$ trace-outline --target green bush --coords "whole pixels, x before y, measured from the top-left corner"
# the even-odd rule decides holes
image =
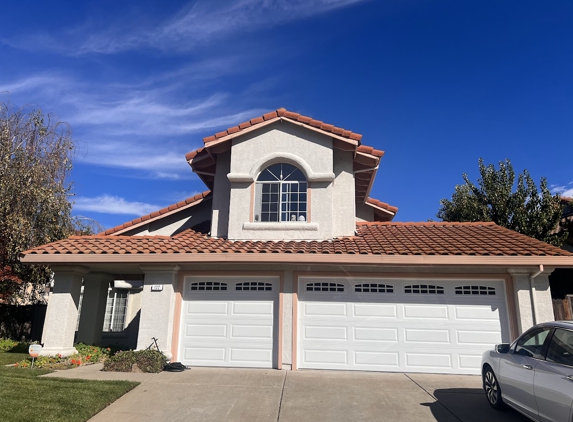
[[[28,348],[30,344],[29,342],[21,342],[13,340],[6,338],[0,338],[0,352],[26,353],[28,352]]]
[[[105,359],[103,370],[105,371],[120,372],[132,372],[135,364],[142,372],[151,373],[158,373],[162,371],[165,364],[165,357],[162,353],[155,350],[141,350],[139,351],[120,351],[106,360]]]

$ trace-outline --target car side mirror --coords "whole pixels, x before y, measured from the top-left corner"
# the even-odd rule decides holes
[[[497,352],[501,354],[505,354],[509,352],[510,350],[510,344],[504,343],[502,344],[497,344],[496,347],[495,346]]]

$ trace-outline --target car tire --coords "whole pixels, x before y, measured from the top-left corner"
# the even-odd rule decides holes
[[[503,402],[501,394],[501,389],[498,382],[496,377],[491,367],[485,366],[483,373],[483,386],[488,402],[490,406],[497,410],[501,410],[505,408],[505,404]]]

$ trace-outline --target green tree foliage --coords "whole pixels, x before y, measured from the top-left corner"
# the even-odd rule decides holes
[[[84,221],[72,217],[69,199],[71,183],[66,180],[72,166],[71,155],[74,148],[70,127],[51,116],[36,110],[17,109],[8,104],[0,103],[0,296],[5,298],[22,292],[22,283],[29,283],[37,288],[27,288],[27,294],[33,294],[36,289],[42,289],[50,279],[51,273],[48,267],[35,265],[22,265],[19,260],[20,253],[36,246],[65,238],[77,232],[90,232],[89,224],[77,224]]]
[[[476,186],[464,172],[463,177],[465,184],[456,186],[451,200],[445,199],[440,200],[441,206],[436,216],[444,221],[459,222],[473,222],[480,221],[491,222],[556,246],[561,246],[566,239],[568,234],[566,230],[556,230],[559,226],[563,208],[558,195],[552,195],[547,186],[546,178],[541,178],[539,189],[526,169],[518,175],[516,184],[516,176],[511,162],[507,159],[499,164],[499,170],[491,164],[486,166],[480,157],[479,162],[480,177]]]

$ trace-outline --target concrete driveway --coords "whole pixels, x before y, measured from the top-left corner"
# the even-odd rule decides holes
[[[289,371],[244,369],[194,368],[182,373],[138,374],[124,374],[97,372],[95,367],[84,369],[84,375],[72,370],[49,375],[98,379],[132,379],[142,381],[141,385],[125,395],[90,420],[95,422],[124,421],[278,421],[282,422],[351,421],[453,421],[526,422],[526,418],[514,411],[498,412],[490,408],[482,391],[480,377],[471,376],[327,371]]]

